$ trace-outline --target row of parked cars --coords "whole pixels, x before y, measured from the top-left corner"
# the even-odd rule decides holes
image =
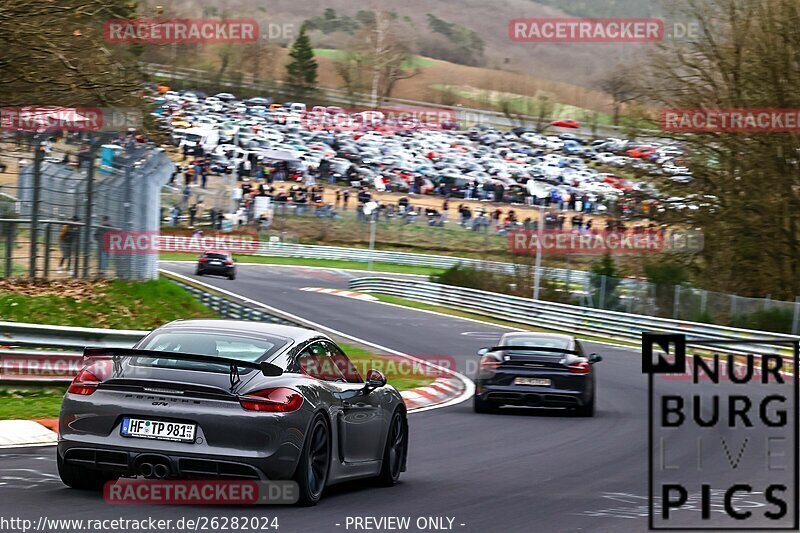
[[[637,170],[641,176],[667,175],[680,182],[691,182],[692,176],[682,162],[684,151],[676,144],[638,144],[619,138],[587,140],[569,132],[546,135],[524,127],[503,131],[482,124],[464,130],[452,123],[424,124],[411,120],[398,127],[389,127],[380,111],[347,112],[334,106],[308,108],[303,102],[277,103],[270,98],[256,97],[241,101],[229,92],[208,96],[198,91],[168,91],[152,94],[156,109],[154,116],[176,145],[190,152],[201,151],[212,160],[212,169],[218,172],[240,172],[258,162],[284,161],[290,179],[303,180],[308,173],[318,173],[324,168],[324,176],[338,181],[403,192],[444,192],[455,197],[493,197],[494,192],[501,188],[505,200],[521,201],[527,196],[545,197],[563,189],[587,195],[593,204],[600,205],[607,200],[617,199],[630,191],[658,194],[648,179],[632,180],[619,176],[615,168]]]

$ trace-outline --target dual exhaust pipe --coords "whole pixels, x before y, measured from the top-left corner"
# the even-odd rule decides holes
[[[142,462],[139,467],[139,474],[148,479],[165,479],[170,473],[170,469],[166,464],[160,463],[156,463]]]

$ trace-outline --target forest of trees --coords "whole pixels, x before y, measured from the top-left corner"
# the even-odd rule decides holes
[[[702,229],[705,234],[705,250],[693,265],[698,285],[704,288],[753,296],[793,299],[800,291],[800,139],[797,132],[789,133],[696,133],[679,137],[691,155],[689,165],[695,178],[693,183],[673,191],[674,195],[687,196],[693,194],[702,199],[698,210],[676,213],[676,219]],[[664,42],[641,65],[643,72],[638,80],[643,100],[659,108],[769,108],[800,109],[800,3],[795,0],[706,0],[702,2],[685,0],[676,9],[678,15],[699,22],[701,36],[693,41]]]

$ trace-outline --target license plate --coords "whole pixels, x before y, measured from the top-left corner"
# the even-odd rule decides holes
[[[121,435],[127,437],[144,438],[160,440],[187,442],[194,442],[195,437],[196,425],[189,423],[166,422],[164,421],[140,419],[124,417],[121,429]]]
[[[210,261],[210,264],[215,265],[220,265],[222,264],[221,261]]]
[[[514,385],[544,386],[551,386],[551,379],[536,378],[520,377],[516,377],[514,380]]]

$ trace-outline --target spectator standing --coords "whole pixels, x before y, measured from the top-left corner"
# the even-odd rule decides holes
[[[498,184],[495,188],[495,201],[498,202],[503,202],[504,200],[505,187],[501,184]]]
[[[109,254],[106,241],[106,234],[109,232],[110,220],[107,215],[102,217],[100,226],[96,227],[94,237],[97,246],[98,260],[98,277],[105,277],[108,267],[108,258]]]
[[[75,225],[66,223],[62,225],[59,234],[59,243],[62,255],[58,267],[57,271],[61,273],[65,263],[68,273],[71,269],[72,265],[73,254],[79,231],[78,227]],[[71,222],[78,222],[79,218],[74,215]]]
[[[335,183],[335,176],[330,171],[330,161],[327,159],[322,159],[319,164],[318,168],[318,172],[320,177],[320,181],[323,182],[327,180],[331,185]]]

